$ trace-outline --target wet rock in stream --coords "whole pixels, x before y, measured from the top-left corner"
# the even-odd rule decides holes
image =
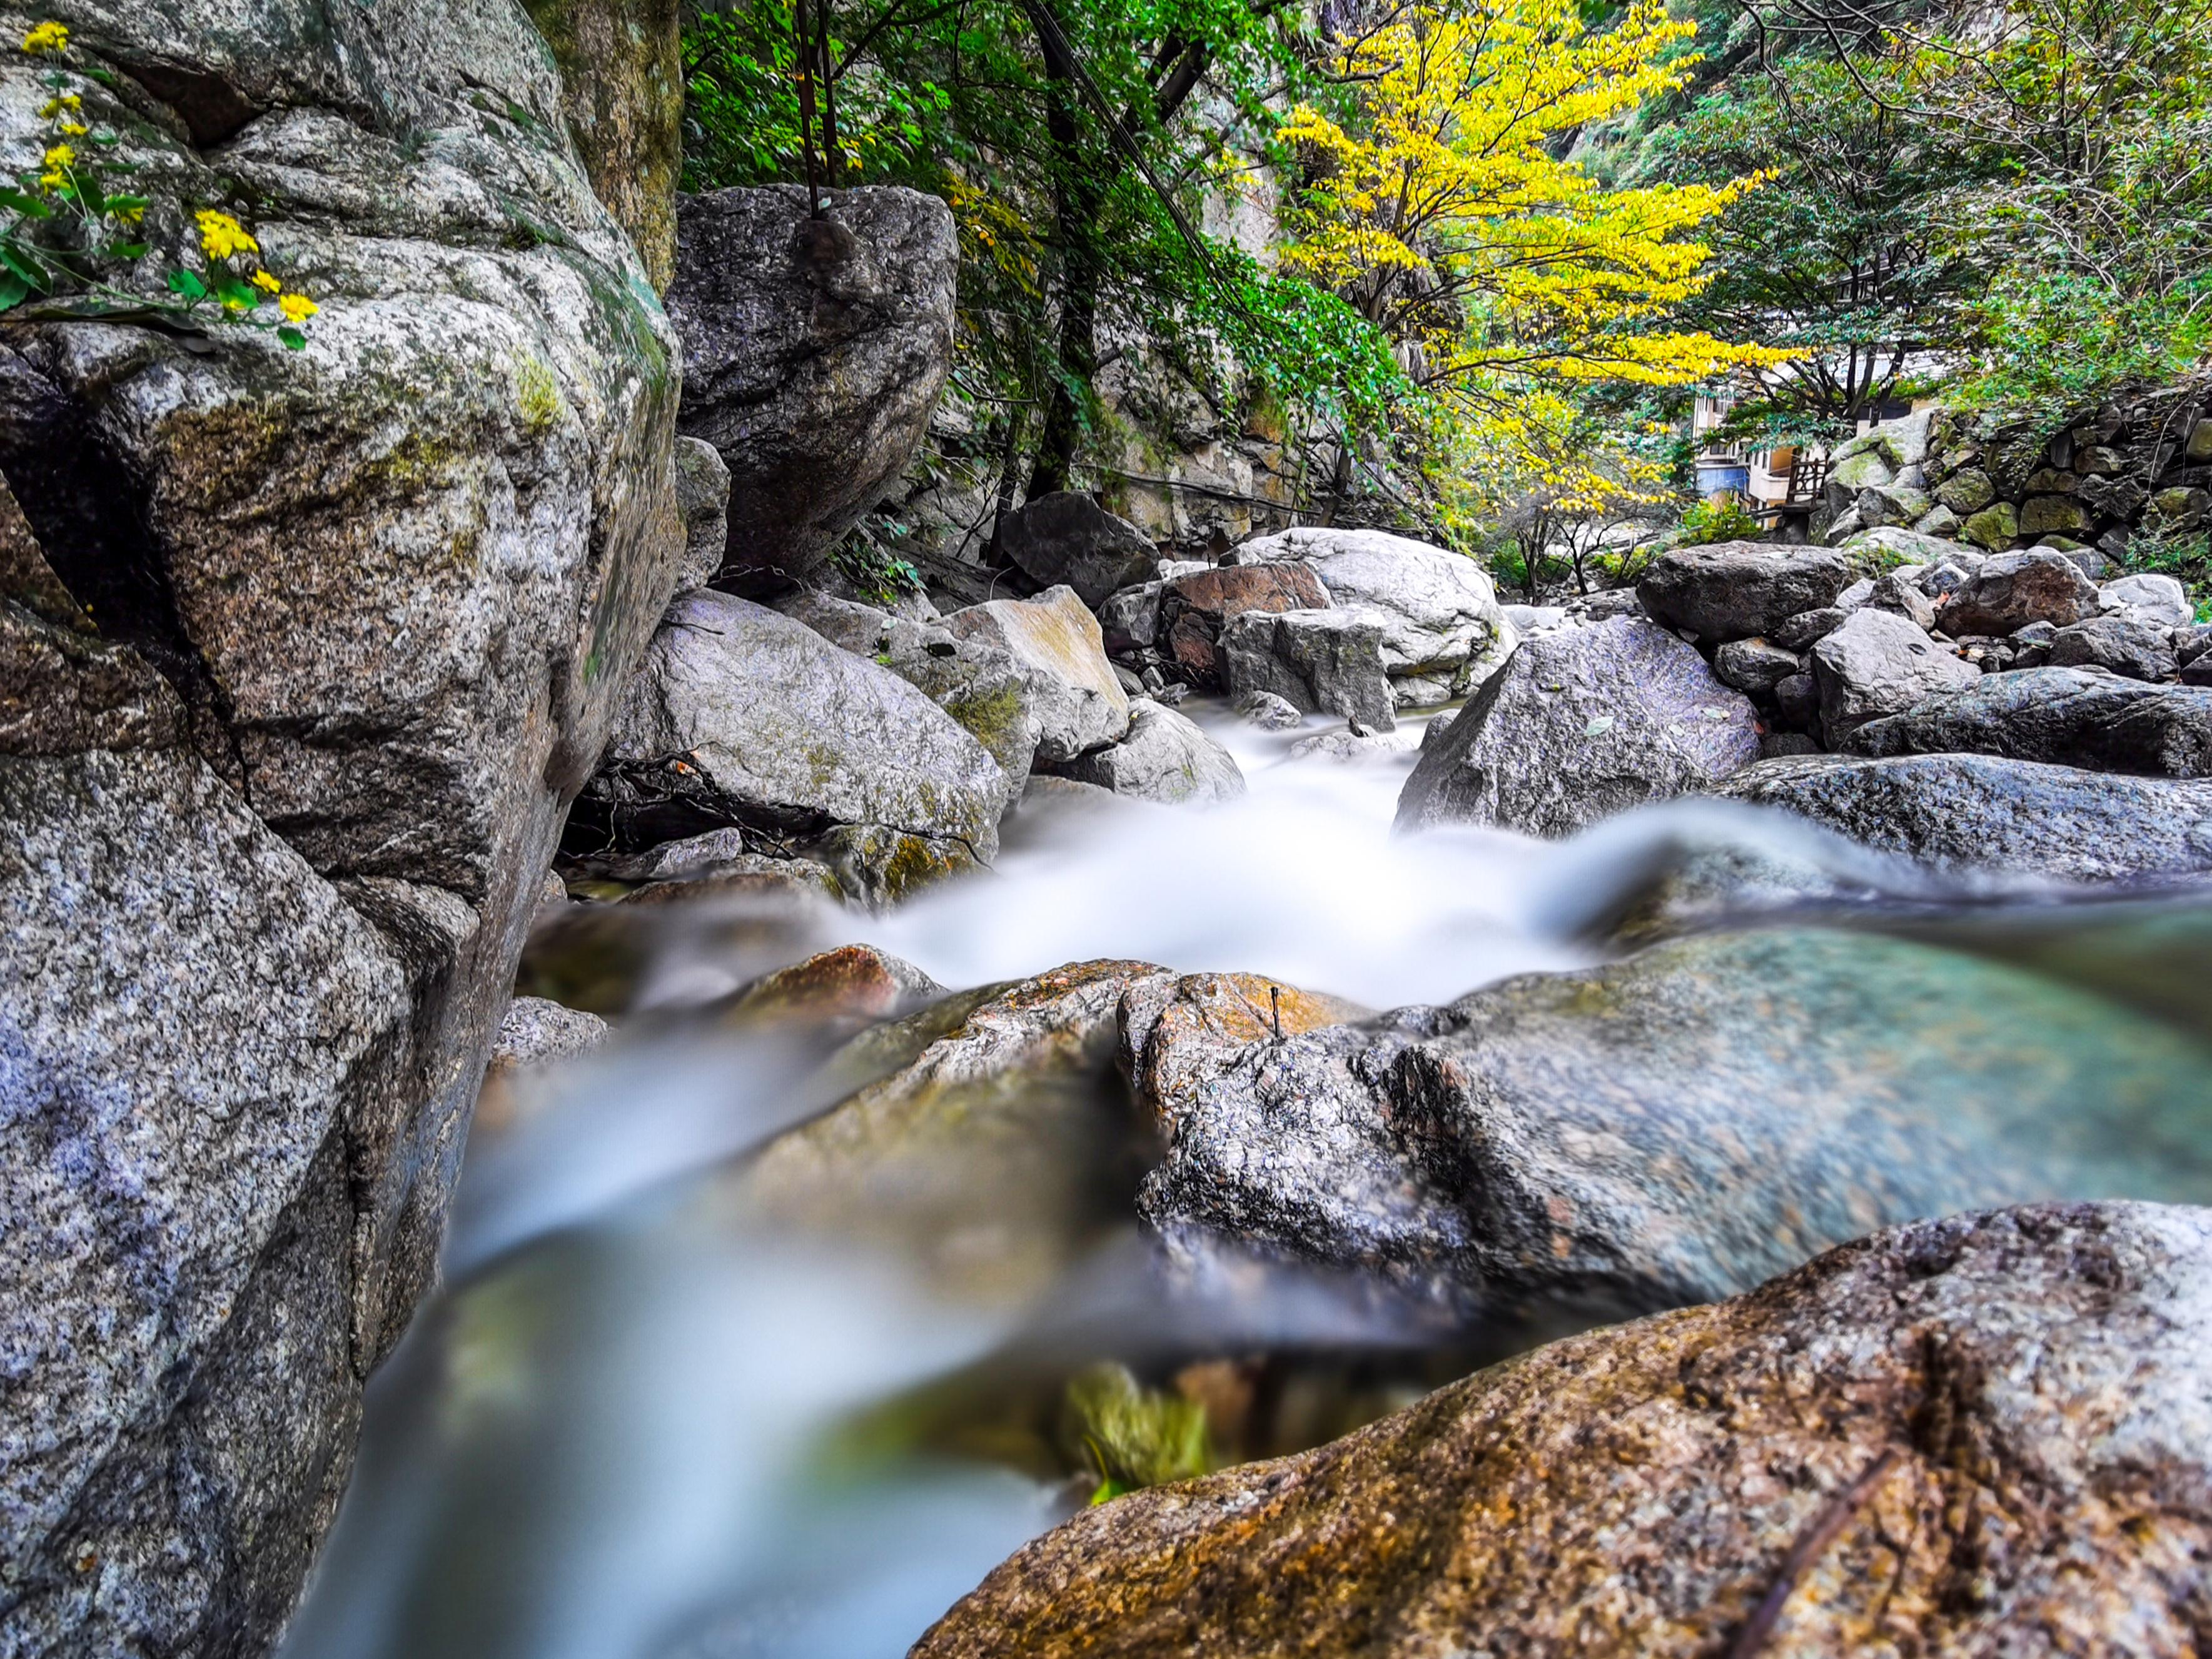
[[[1607,968],[1513,979],[1455,1002],[1257,1041],[1164,1021],[1139,1036],[1129,1068],[1169,1146],[1139,1195],[1144,1214],[1170,1238],[1196,1252],[1217,1239],[1330,1266],[1372,1270],[1484,1303],[1565,1293],[1633,1310],[1726,1296],[1875,1227],[1982,1205],[2144,1189],[2154,1171],[2162,1191],[2212,1194],[2203,1050],[2166,1027],[1992,963],[1873,934],[1779,930],[1683,939]]]
[[[1594,1332],[1480,1372],[1380,1423],[1312,1452],[1121,1498],[1088,1511],[1015,1554],[915,1644],[915,1659],[1188,1654],[1224,1659],[1299,1655],[1414,1659],[1470,1650],[1711,1655],[1738,1641],[1765,1602],[1776,1602],[1765,1652],[2193,1652],[2211,1618],[2212,1380],[2201,1359],[2212,1338],[2212,1213],[2178,1206],[2102,1204],[2021,1209],[1914,1224],[1836,1250],[1737,1299]]]

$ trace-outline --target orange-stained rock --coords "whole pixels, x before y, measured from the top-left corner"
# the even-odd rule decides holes
[[[946,994],[945,989],[913,965],[866,945],[850,945],[822,953],[763,977],[734,995],[718,1011],[723,1025],[742,1029],[797,1020],[817,1024],[868,1023],[895,1017],[916,1005]]]
[[[1191,1094],[1199,1079],[1250,1043],[1304,1034],[1322,1027],[1367,1018],[1373,1011],[1329,995],[1310,993],[1259,975],[1238,973],[1212,973],[1136,984],[1122,997],[1118,1062],[1142,1107],[1157,1116]]]
[[[916,1644],[911,1659],[1115,1659],[1116,1656],[1431,1659],[1475,1654],[1722,1655],[1771,1593],[1779,1613],[1759,1651],[1769,1656],[2200,1653],[2212,1607],[2212,1211],[2110,1203],[2031,1208],[1912,1224],[1837,1250],[1742,1297],[1588,1334],[1480,1373],[1386,1420],[1313,1452],[1130,1495],[1085,1512],[1011,1558]]]
[[[1218,685],[1220,664],[1218,641],[1224,622],[1249,611],[1278,612],[1328,608],[1332,601],[1314,573],[1304,564],[1284,563],[1217,568],[1176,578],[1167,583],[1161,601],[1162,640],[1169,655],[1200,685]]]

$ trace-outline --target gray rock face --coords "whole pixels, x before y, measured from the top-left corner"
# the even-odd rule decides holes
[[[2054,666],[1985,675],[1972,685],[1926,700],[1910,711],[1863,725],[1845,741],[1845,751],[1871,757],[1970,752],[2096,770],[2175,778],[2212,776],[2212,690],[2142,684],[2107,675]]]
[[[1716,792],[1725,796],[1790,811],[1868,846],[1962,871],[1986,870],[2079,882],[2193,879],[2212,873],[2212,781],[2124,776],[1990,756],[1940,753],[1865,760],[1832,756],[1765,761],[1738,774]]]
[[[683,542],[672,480],[673,341],[632,250],[576,167],[544,46],[516,8],[393,3],[321,15],[88,0],[65,19],[134,102],[102,118],[164,201],[252,204],[249,228],[322,307],[297,354],[239,330],[198,342],[112,324],[12,327],[0,358],[0,463],[45,553],[50,586],[88,605],[100,629],[47,617],[6,579],[0,825],[0,1172],[10,1208],[1,1391],[0,1650],[18,1654],[256,1652],[284,1620],[349,1465],[362,1382],[396,1340],[434,1269],[467,1116],[564,808],[602,746],[613,700],[672,590]],[[0,123],[16,154],[34,143],[43,64],[9,53]],[[149,213],[157,259],[173,257],[179,228]]]
[[[962,637],[939,623],[915,622],[857,602],[803,589],[778,601],[776,607],[843,648],[868,658],[921,690],[981,743],[1007,776],[1010,799],[1017,797],[1030,772],[1038,740],[1039,721],[1030,705],[1028,676],[1011,653],[980,640]]]
[[[1892,571],[1877,579],[1865,608],[1893,612],[1924,631],[1931,630],[1936,625],[1936,608],[1933,601],[1901,571]]]
[[[1724,543],[1702,546],[1670,548],[1658,555],[1636,589],[1647,613],[1668,627],[1688,629],[1709,643],[1770,635],[1791,617],[1832,605],[1858,574],[1850,556],[1838,550],[1743,543]]]
[[[1375,531],[1300,527],[1245,543],[1234,555],[1238,564],[1294,562],[1304,564],[1320,579],[1332,605],[1366,608],[1378,614],[1383,623],[1382,649],[1385,668],[1392,676],[1436,677],[1463,683],[1468,668],[1498,642],[1503,632],[1503,615],[1489,577],[1470,559],[1425,544]]]
[[[672,605],[624,700],[605,766],[592,785],[617,845],[647,844],[714,823],[739,825],[777,843],[833,838],[824,863],[857,862],[866,888],[904,891],[902,870],[932,875],[995,856],[998,822],[1009,800],[1007,777],[980,743],[919,690],[869,659],[839,647],[796,621],[742,599],[702,590]]]
[[[1037,723],[1036,761],[1041,763],[1060,764],[1126,736],[1130,724],[1129,702],[1105,654],[1100,625],[1073,591],[1063,586],[1025,601],[994,600],[950,613],[942,623],[957,638],[985,643],[1011,653],[1025,677],[1029,710]]]
[[[2173,1179],[2212,1188],[2212,1153],[2179,1150],[2201,1097],[2196,1047],[2171,1029],[1985,959],[1869,934],[1799,930],[1707,935],[1662,945],[1611,968],[1513,979],[1442,1008],[1416,1008],[1272,1042],[1188,1036],[1181,1051],[1139,1058],[1169,1152],[1140,1191],[1143,1212],[1163,1231],[1267,1248],[1301,1260],[1391,1272],[1486,1297],[1571,1290],[1628,1310],[1706,1301],[1732,1293],[1877,1225],[2075,1189],[2126,1190],[2141,1182],[2142,1125],[2172,1125]],[[1866,1064],[1866,1031],[1883,1033],[1884,1065]]]
[[[713,445],[732,473],[724,584],[748,592],[775,592],[811,574],[913,459],[951,365],[957,249],[951,213],[938,198],[887,185],[825,193],[825,222],[810,221],[803,187],[732,188],[682,198],[678,209],[677,277],[667,293],[668,313],[684,343],[681,429]]]
[[[1001,527],[1001,546],[1008,559],[1042,588],[1064,585],[1073,588],[1085,605],[1095,611],[1114,592],[1153,576],[1158,562],[1154,546],[1134,525],[1105,511],[1088,495],[1062,490],[1040,497],[1007,516]]]
[[[1821,727],[1832,749],[1867,721],[1910,708],[1929,696],[1974,684],[1980,671],[1941,647],[1920,629],[1896,614],[1868,608],[1854,613],[1845,623],[1818,641],[1812,649],[1812,671],[1819,689]]]
[[[2158,573],[2141,573],[2106,583],[2098,590],[2099,605],[2145,625],[2182,628],[2196,623],[2195,608],[2178,578]]]
[[[720,572],[726,550],[728,538],[727,512],[731,487],[729,470],[714,447],[694,437],[678,436],[675,445],[675,476],[677,499],[684,529],[685,546],[679,577],[679,592],[709,585]]]
[[[2188,1652],[2202,1620],[2204,1511],[2208,1390],[2200,1356],[2212,1332],[2212,1218],[2180,1206],[2104,1203],[2034,1207],[1916,1224],[1838,1249],[1740,1299],[1584,1334],[1440,1389],[1399,1414],[1316,1449],[1092,1506],[1016,1553],[915,1645],[915,1659],[1140,1659],[1170,1652],[1238,1659],[1299,1654],[1432,1659],[1471,1631],[1491,1653],[1547,1654],[1577,1644],[1672,1659],[1736,1650],[1836,1659],[1890,1650],[1992,1655],[2041,1651],[2069,1629],[2142,1654]],[[1790,1592],[1764,1645],[1746,1632],[1776,1590]],[[1965,1563],[1978,1566],[1972,1597],[1955,1594]]]
[[[1160,606],[1166,585],[1163,580],[1141,582],[1114,593],[1096,607],[1106,648],[1114,654],[1153,646],[1158,638]]]
[[[2175,679],[2179,669],[2167,634],[2124,615],[2106,614],[2057,630],[2049,644],[2049,663],[2055,667],[2095,666],[2136,681],[2156,682]]]
[[[1214,805],[1243,795],[1246,783],[1233,757],[1191,720],[1146,697],[1132,700],[1132,726],[1121,741],[1079,757],[1062,767],[1062,775],[1126,796],[1164,805]]]
[[[1561,836],[1635,805],[1705,789],[1758,756],[1756,716],[1748,702],[1716,680],[1695,650],[1648,621],[1618,619],[1528,639],[1466,706],[1442,738],[1426,749],[1401,793],[1395,822],[1401,831],[1452,823],[1488,823],[1539,836]]]
[[[1768,643],[1785,650],[1802,652],[1840,626],[1852,612],[1840,606],[1832,605],[1796,614],[1780,624],[1768,639]]]
[[[1232,705],[1234,711],[1249,722],[1264,729],[1279,731],[1294,729],[1303,724],[1304,715],[1299,708],[1287,699],[1271,692],[1255,690],[1237,697]]]
[[[1218,641],[1224,687],[1234,696],[1271,693],[1303,713],[1325,712],[1338,714],[1370,730],[1389,730],[1395,724],[1393,703],[1382,653],[1383,625],[1369,610],[1330,609],[1279,612],[1248,611],[1225,623]]]
[[[1975,569],[1966,582],[1952,592],[1938,609],[1939,626],[1955,637],[1968,635],[2008,635],[2026,624],[2045,620],[2062,628],[2095,614],[2099,608],[2098,590],[2073,562],[2056,552],[2033,550],[1990,557]]]

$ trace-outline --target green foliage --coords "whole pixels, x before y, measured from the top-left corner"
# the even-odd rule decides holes
[[[885,606],[896,604],[902,595],[921,592],[923,584],[919,572],[911,562],[884,546],[867,526],[854,531],[830,556],[830,564],[864,598]]]
[[[1063,1405],[1062,1437],[1096,1474],[1099,1484],[1091,1500],[1095,1504],[1130,1491],[1196,1478],[1214,1466],[1203,1407],[1179,1395],[1142,1388],[1126,1367],[1111,1363],[1092,1366],[1069,1381]]]
[[[1765,532],[1759,523],[1733,495],[1713,501],[1700,501],[1684,512],[1675,541],[1680,545],[1704,545],[1724,542],[1759,539]]]
[[[2132,537],[2122,562],[2129,574],[2152,573],[2171,575],[2180,580],[2196,610],[2197,621],[2212,620],[2212,533],[2201,530],[2191,532],[2150,522]]]

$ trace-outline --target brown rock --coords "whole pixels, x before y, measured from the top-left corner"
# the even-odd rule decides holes
[[[2212,1212],[2110,1203],[2030,1208],[1916,1224],[1843,1248],[1742,1297],[1588,1334],[1478,1374],[1367,1430],[1301,1455],[1133,1494],[1091,1510],[1013,1556],[915,1646],[914,1659],[1134,1655],[1438,1656],[1448,1653],[1712,1655],[1740,1639],[1764,1601],[1778,1602],[1762,1650],[1774,1654],[2193,1653],[2212,1614],[2208,1340],[2212,1340]]]
[[[1988,558],[1937,610],[1937,626],[1954,638],[1972,635],[2003,636],[2040,620],[2063,628],[2099,612],[2098,589],[2075,563],[2056,551],[2040,550]]]
[[[718,1011],[721,1024],[738,1030],[797,1021],[815,1024],[868,1024],[895,1017],[915,1006],[945,995],[945,988],[909,963],[865,945],[848,945],[762,977],[730,999]]]
[[[1169,981],[1146,981],[1133,988],[1122,999],[1118,1065],[1141,1102],[1157,1104],[1178,1099],[1224,1057],[1262,1038],[1298,1036],[1327,1026],[1366,1018],[1373,1012],[1334,996],[1310,993],[1255,974],[1218,973],[1191,975]]]
[[[1162,597],[1163,642],[1168,653],[1195,684],[1217,687],[1221,684],[1218,641],[1223,624],[1231,617],[1252,611],[1281,612],[1328,608],[1332,602],[1312,570],[1302,564],[1285,562],[1218,568],[1176,578],[1167,583]]]

